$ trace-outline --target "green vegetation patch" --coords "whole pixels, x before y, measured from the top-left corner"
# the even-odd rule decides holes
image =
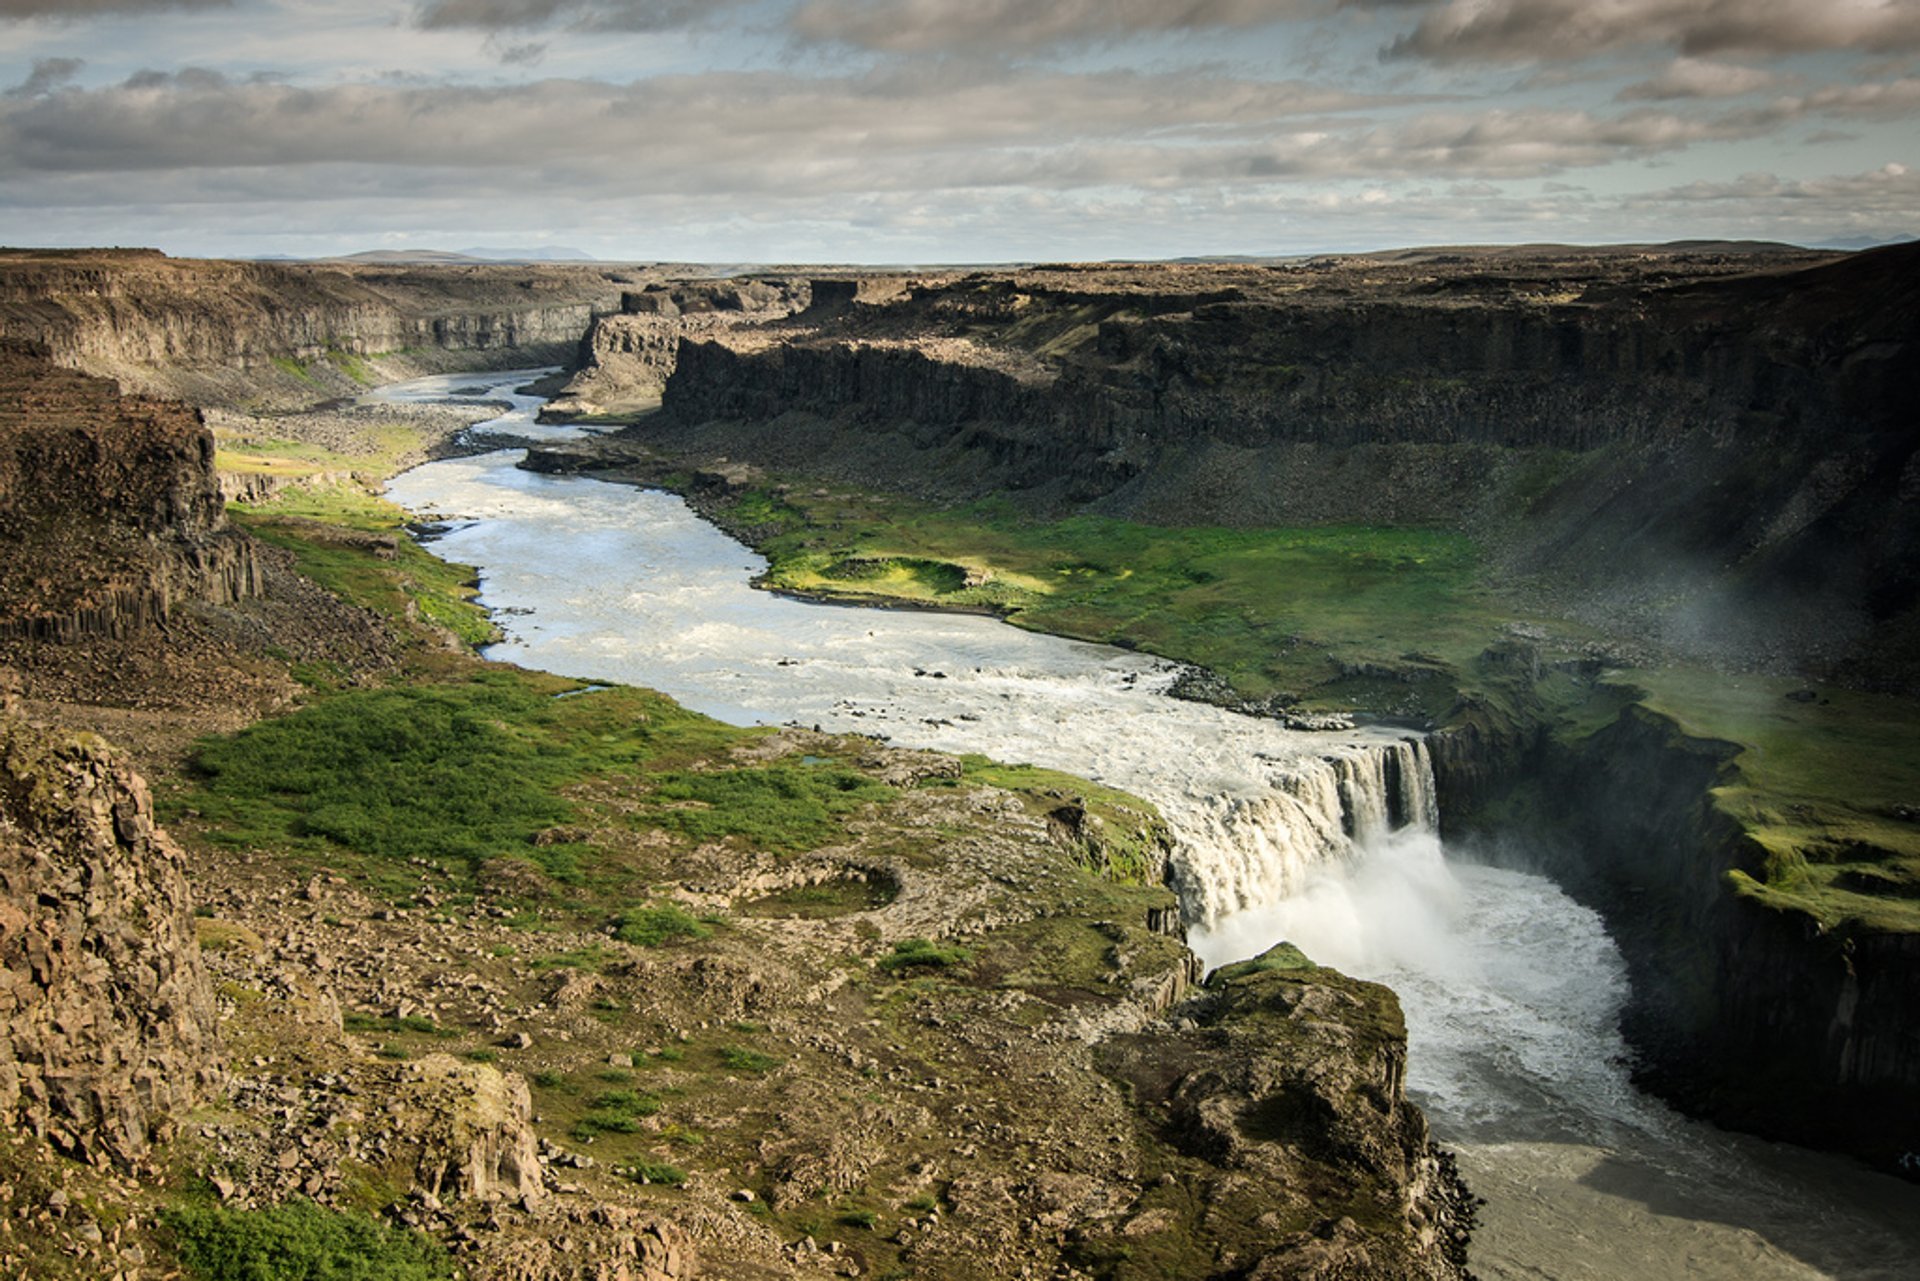
[[[642,907],[620,915],[613,923],[612,936],[619,941],[642,947],[658,947],[679,939],[701,939],[712,933],[709,927],[677,905],[667,904]]]
[[[896,943],[892,953],[881,958],[875,963],[880,970],[891,972],[920,968],[935,969],[963,965],[971,961],[972,955],[968,949],[956,945],[936,943],[924,938],[912,938]]]
[[[275,356],[270,358],[272,365],[283,373],[310,384],[316,381],[306,364],[299,360],[291,357]]]
[[[406,512],[352,483],[337,486],[291,490],[267,504],[232,506],[236,521],[257,538],[292,551],[298,571],[339,596],[404,624],[420,617],[451,632],[467,644],[477,646],[498,639],[499,633],[476,600],[473,568],[438,559],[415,543],[405,528]]]
[[[570,1131],[573,1137],[580,1140],[587,1140],[602,1134],[633,1134],[639,1132],[641,1119],[658,1113],[661,1107],[660,1101],[651,1095],[623,1089],[601,1093],[589,1102],[589,1110],[576,1120]]]
[[[1152,885],[1172,840],[1155,805],[1127,792],[1056,771],[1025,764],[1004,764],[975,753],[961,757],[964,781],[998,788],[1019,795],[1031,811],[1055,819],[1062,835],[1073,842],[1076,860],[1084,869],[1122,885]]]
[[[216,1206],[182,1208],[163,1212],[162,1223],[173,1234],[181,1264],[198,1281],[450,1281],[457,1275],[445,1247],[420,1232],[398,1229],[362,1212],[328,1210],[307,1201],[298,1200],[256,1210],[239,1210]]]
[[[1772,906],[1804,910],[1830,928],[1845,922],[1873,931],[1920,932],[1920,741],[1912,730],[1920,721],[1920,707],[1911,699],[1824,687],[1810,688],[1797,680],[1669,668],[1625,673],[1644,693],[1644,706],[1673,720],[1687,734],[1738,744],[1731,775],[1712,795],[1717,808],[1737,820],[1766,854],[1759,876],[1732,872],[1734,888]]]
[[[770,558],[764,581],[771,587],[833,598],[896,600],[962,609],[989,609],[1036,630],[1132,647],[1212,667],[1248,696],[1323,691],[1323,702],[1351,706],[1377,699],[1378,690],[1339,686],[1370,667],[1388,685],[1394,708],[1444,713],[1452,687],[1420,688],[1420,678],[1438,664],[1464,668],[1513,615],[1484,585],[1480,557],[1466,535],[1437,529],[1340,526],[1247,529],[1153,526],[1091,515],[1050,522],[1030,519],[1002,498],[947,510],[893,496],[836,490],[829,496],[800,497],[798,488],[787,492],[753,491],[734,501],[724,518]],[[1416,640],[1431,662],[1409,664],[1401,653]]]
[[[626,1166],[625,1176],[640,1184],[655,1184],[678,1188],[687,1182],[688,1175],[685,1170],[669,1163],[643,1159]]]
[[[747,1047],[733,1046],[722,1046],[716,1052],[722,1065],[730,1070],[761,1074],[771,1071],[780,1065],[783,1060]]]
[[[287,716],[198,744],[192,763],[196,786],[172,804],[198,812],[215,842],[326,853],[348,851],[388,865],[423,857],[457,873],[470,873],[491,858],[524,854],[536,834],[573,816],[573,805],[559,794],[569,783],[708,751],[752,736],[682,709],[661,695],[627,688],[602,689],[563,699],[554,695],[578,686],[563,679],[503,669],[479,669],[460,681],[336,694]]]

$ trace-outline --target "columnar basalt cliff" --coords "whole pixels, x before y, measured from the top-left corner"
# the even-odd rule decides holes
[[[114,383],[54,366],[41,348],[0,342],[0,537],[8,551],[0,567],[0,639],[68,641],[87,636],[122,636],[166,621],[173,607],[184,599],[222,604],[253,595],[259,584],[252,541],[227,525],[213,464],[214,442],[194,409],[181,403],[120,395]]]
[[[6,1031],[0,1035],[0,1115],[65,1151],[97,1163],[132,1164],[218,1081],[212,987],[200,962],[180,848],[154,826],[151,800],[144,782],[100,740],[45,732],[29,727],[0,690],[0,695],[0,877],[0,1007]]]

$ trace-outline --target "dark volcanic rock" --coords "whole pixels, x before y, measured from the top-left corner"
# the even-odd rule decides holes
[[[0,566],[0,637],[66,641],[88,636],[122,636],[166,620],[174,604],[185,599],[225,604],[259,592],[253,542],[227,526],[213,463],[215,444],[194,409],[175,402],[121,396],[115,384],[48,364],[42,351],[20,344],[0,344],[0,541],[8,551]]]

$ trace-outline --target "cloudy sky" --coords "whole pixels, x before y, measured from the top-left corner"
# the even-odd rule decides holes
[[[0,0],[0,244],[152,244],[175,254],[247,256],[406,247],[569,246],[606,258],[720,261],[948,262],[1317,252],[1415,244],[1743,237],[1853,246],[1920,234],[1920,0]]]

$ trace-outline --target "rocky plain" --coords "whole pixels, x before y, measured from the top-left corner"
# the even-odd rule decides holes
[[[828,735],[722,728],[654,696],[507,670],[472,655],[487,623],[366,486],[440,449],[481,412],[352,407],[365,386],[426,372],[564,364],[549,412],[623,430],[528,462],[672,487],[801,578],[772,585],[878,604],[866,567],[907,557],[912,603],[974,608],[1207,666],[1206,697],[1284,714],[1386,715],[1431,730],[1449,830],[1544,833],[1563,877],[1619,928],[1636,986],[1628,1024],[1652,1085],[1725,1122],[1854,1152],[1889,1169],[1920,1143],[1913,782],[1916,269],[1910,248],[1849,256],[1705,244],[1609,250],[1432,251],[1252,264],[882,273],[774,271],[718,282],[676,267],[348,267],[176,262],[150,253],[11,253],[0,257],[0,665],[8,670],[0,790],[0,957],[10,1029],[0,1048],[0,1267],[24,1276],[168,1276],[259,1240],[350,1241],[420,1275],[495,1277],[1443,1277],[1463,1275],[1474,1205],[1405,1093],[1405,1030],[1393,995],[1284,949],[1206,977],[1183,945],[1163,826],[1145,803],[1072,779]],[[1440,639],[1388,621],[1363,645],[1282,618],[1240,649],[1017,593],[1017,537],[995,569],[959,534],[888,553],[834,539],[892,503],[1017,530],[1076,520],[1252,531],[1343,525],[1447,530],[1478,548],[1471,625]],[[491,827],[407,793],[386,827],[288,809],[291,776],[349,766],[363,791],[449,769],[529,773],[541,794]],[[1687,695],[1730,672],[1766,689],[1766,746],[1818,740],[1837,765],[1784,778],[1756,764],[1750,730]],[[286,771],[246,792],[254,762]]]

